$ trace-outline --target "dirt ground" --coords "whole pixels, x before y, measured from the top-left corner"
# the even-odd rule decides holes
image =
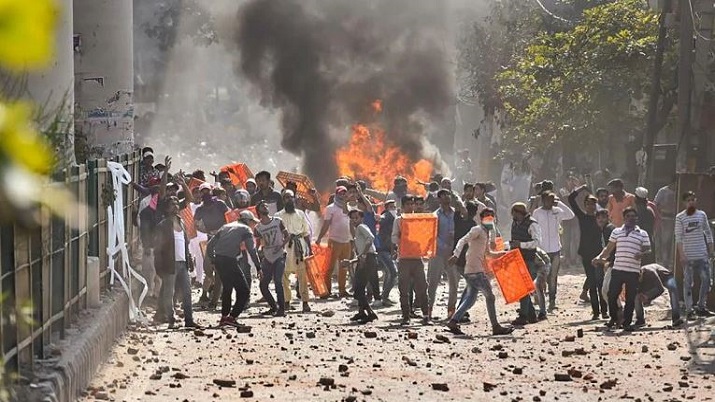
[[[192,331],[162,327],[132,327],[116,345],[109,361],[100,369],[82,401],[106,400],[125,401],[285,400],[312,401],[370,400],[393,401],[442,400],[541,401],[578,401],[628,399],[638,401],[705,401],[715,399],[715,340],[711,335],[715,319],[690,322],[686,328],[670,330],[668,295],[664,295],[646,309],[647,326],[632,333],[605,330],[605,321],[590,321],[590,306],[577,301],[584,277],[575,267],[559,277],[560,307],[548,320],[519,329],[509,336],[491,337],[482,296],[471,312],[473,322],[462,327],[467,336],[452,336],[439,321],[430,326],[399,327],[399,306],[378,309],[379,320],[365,326],[349,323],[354,310],[345,299],[313,302],[314,313],[289,312],[286,318],[261,318],[257,313],[266,307],[253,305],[239,320],[252,327],[250,333],[240,333],[234,328]],[[507,322],[514,318],[518,304],[505,305],[494,282],[500,321]],[[195,314],[199,323],[216,325],[220,313],[200,311]],[[446,316],[446,283],[441,286],[435,316]],[[257,284],[254,280],[252,301],[258,299]],[[390,299],[399,299],[396,288]]]

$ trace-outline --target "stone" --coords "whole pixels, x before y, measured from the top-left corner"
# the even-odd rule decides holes
[[[560,373],[556,373],[555,376],[555,380],[559,382],[565,382],[572,381],[572,379],[570,375],[568,374]]]
[[[235,380],[221,379],[214,379],[213,382],[216,385],[223,388],[231,388],[236,386],[236,382]]]
[[[433,390],[446,392],[450,390],[449,389],[448,384],[444,383],[432,383],[431,385]]]
[[[327,386],[329,387],[335,385],[335,382],[333,378],[327,377],[321,377],[318,383],[319,385],[323,386]]]

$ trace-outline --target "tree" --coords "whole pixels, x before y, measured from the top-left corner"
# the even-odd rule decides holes
[[[573,27],[562,32],[542,33],[533,38],[502,72],[497,75],[498,87],[509,121],[505,129],[505,145],[523,150],[528,153],[542,153],[557,143],[578,144],[581,150],[596,144],[597,140],[610,139],[614,135],[633,135],[642,136],[645,128],[645,108],[638,105],[649,94],[658,34],[658,16],[649,10],[644,0],[622,0],[593,7],[584,11],[583,16]],[[675,71],[675,57],[666,57],[665,71]],[[663,88],[672,88],[673,74],[664,74]],[[673,107],[666,99],[662,113],[667,115]]]

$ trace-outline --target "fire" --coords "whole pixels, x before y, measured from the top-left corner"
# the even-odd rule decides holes
[[[399,175],[406,178],[410,191],[419,194],[425,194],[425,187],[417,182],[428,182],[433,170],[433,164],[426,159],[414,160],[409,157],[398,148],[388,142],[385,131],[377,124],[368,125],[358,124],[352,127],[352,136],[349,143],[337,151],[335,156],[340,176],[349,176],[356,180],[361,179],[367,181],[372,189],[386,192],[392,189],[394,178]],[[382,102],[378,100],[372,103],[373,110],[378,114],[382,109]]]

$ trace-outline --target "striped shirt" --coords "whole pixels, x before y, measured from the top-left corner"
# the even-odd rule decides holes
[[[615,243],[616,247],[615,254],[615,260],[612,268],[616,270],[639,273],[641,266],[641,260],[635,258],[635,255],[643,253],[644,249],[649,249],[651,246],[648,233],[636,226],[631,232],[627,234],[625,226],[614,229],[608,241]]]
[[[684,253],[688,261],[703,260],[708,260],[708,244],[713,244],[713,236],[708,222],[708,218],[705,212],[701,210],[697,210],[691,215],[687,215],[686,211],[679,212],[675,219],[675,235],[676,243],[682,244]]]

